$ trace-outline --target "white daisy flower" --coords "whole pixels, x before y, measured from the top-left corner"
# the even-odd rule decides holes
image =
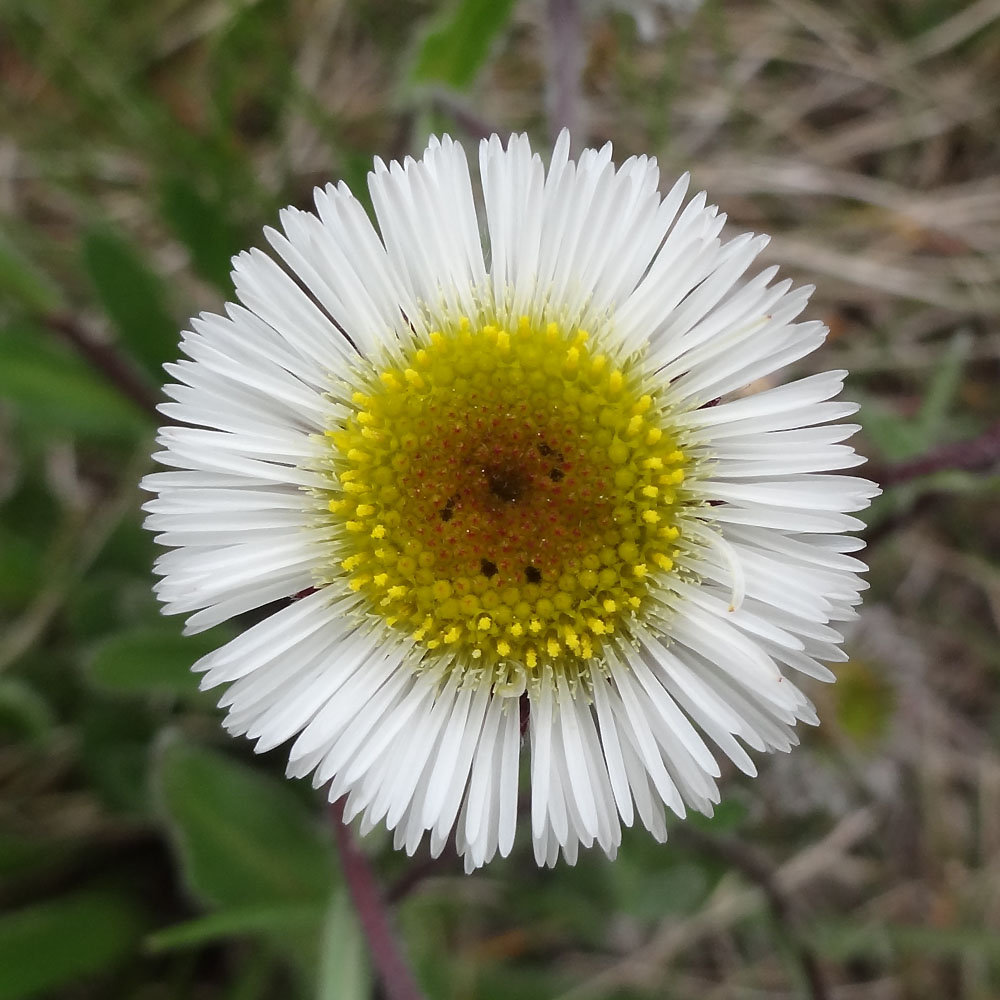
[[[369,181],[378,229],[344,184],[315,191],[316,214],[289,208],[266,236],[277,256],[251,249],[233,261],[238,304],[195,320],[180,344],[187,358],[171,366],[157,461],[173,470],[148,475],[147,525],[169,549],[155,564],[165,613],[186,613],[189,634],[281,600],[281,608],[196,664],[206,689],[225,684],[226,728],[267,750],[292,739],[288,772],[325,786],[367,830],[383,821],[411,854],[427,832],[435,855],[452,835],[469,871],[511,850],[516,835],[521,745],[530,753],[531,833],[536,861],[550,865],[596,843],[613,857],[625,826],[638,819],[660,841],[666,838],[665,810],[710,812],[718,800],[719,751],[749,775],[756,770],[748,751],[789,750],[797,721],[818,721],[794,674],[832,680],[824,661],[843,660],[837,623],[852,618],[862,587],[855,516],[879,490],[869,481],[830,473],[862,462],[848,444],[855,405],[836,401],[845,373],[836,370],[741,396],[748,387],[816,349],[827,332],[820,321],[798,322],[811,290],[775,280],[776,268],[745,278],[766,237],[718,238],[726,218],[700,194],[685,203],[686,175],[661,196],[656,161],[638,156],[615,168],[610,144],[571,162],[563,133],[547,170],[524,136],[483,141],[478,152],[484,209],[479,212],[464,149],[449,138],[433,139],[420,161],[376,165]]]

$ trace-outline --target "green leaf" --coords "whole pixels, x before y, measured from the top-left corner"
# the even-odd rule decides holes
[[[0,883],[11,881],[18,882],[28,879],[44,870],[50,879],[62,860],[71,855],[78,843],[69,839],[60,841],[41,837],[35,832],[28,834],[16,834],[0,829]]]
[[[146,817],[152,812],[150,797],[149,772],[158,725],[156,717],[143,706],[129,705],[110,699],[91,698],[85,701],[80,709],[77,727],[79,733],[81,761],[92,789],[98,795],[105,808],[115,813]]]
[[[322,933],[318,979],[315,995],[318,1000],[364,1000],[371,996],[371,975],[366,948],[354,910],[346,890],[342,889],[335,893],[328,910]]]
[[[138,252],[116,235],[106,230],[96,229],[86,234],[83,245],[83,262],[100,302],[115,326],[124,345],[130,353],[158,382],[162,380],[161,366],[177,356],[178,333],[176,325],[166,306],[163,286],[158,278],[145,264]]]
[[[334,862],[329,840],[307,809],[288,786],[203,748],[182,743],[175,737],[162,746],[156,770],[155,783],[186,880],[199,897],[217,905],[240,906],[273,903],[324,903],[334,882]]]
[[[28,684],[17,678],[0,678],[0,733],[14,733],[22,738],[37,740],[47,734],[54,724],[54,716],[47,702]]]
[[[862,392],[856,392],[855,396],[862,397],[862,406],[859,419],[865,429],[865,433],[882,455],[891,462],[903,460],[919,452],[923,446],[923,433],[921,428],[910,420],[894,412],[885,406],[881,401],[864,399]]]
[[[14,403],[25,421],[44,429],[111,440],[133,440],[150,426],[148,419],[135,405],[123,398],[79,359],[53,343],[51,334],[29,325],[9,326],[0,333],[0,395]]]
[[[241,239],[218,203],[204,197],[187,177],[173,176],[165,179],[161,187],[161,208],[163,216],[188,250],[194,270],[228,294],[230,287],[230,260],[241,248]]]
[[[44,550],[37,538],[30,537],[10,526],[0,523],[0,607],[6,609],[26,607],[44,582]]]
[[[488,56],[492,42],[506,24],[513,9],[515,0],[459,0],[457,6],[444,15],[425,37],[417,55],[412,77],[419,82],[437,82],[459,89],[469,86]]]
[[[229,908],[168,927],[146,938],[146,948],[154,953],[194,947],[224,939],[270,932],[303,931],[312,932],[324,918],[323,908],[316,904],[277,904]]]
[[[946,351],[941,352],[940,361],[935,367],[923,401],[918,419],[924,441],[929,445],[937,442],[942,438],[947,416],[958,392],[962,376],[972,345],[972,338],[968,332],[959,331],[951,339]]]
[[[431,996],[461,995],[453,984],[474,980],[476,1000],[550,1000],[567,992],[570,987],[566,974],[553,963],[516,964],[511,961],[480,961],[474,964],[469,958],[462,959],[456,956],[453,960],[450,979],[439,993],[435,992]],[[652,994],[616,991],[599,994],[614,1000],[644,1000]],[[662,992],[656,996],[677,998],[678,994]]]
[[[871,747],[887,730],[896,708],[895,691],[881,674],[867,663],[857,658],[853,658],[847,662],[839,665],[837,671],[837,683],[830,691],[836,706],[836,718],[842,729],[862,750]]]
[[[0,917],[0,1000],[22,1000],[65,985],[82,986],[81,980],[111,969],[132,950],[142,924],[135,906],[126,898],[104,892],[85,892],[34,905]]]
[[[976,956],[996,961],[1000,956],[1000,938],[993,929],[981,926],[947,926],[909,925],[894,923],[862,923],[832,919],[821,921],[810,928],[807,937],[820,954],[841,961],[862,957],[868,957],[892,962],[892,953],[921,955],[926,958],[962,955]]]
[[[691,914],[704,902],[710,886],[708,875],[702,866],[692,863],[676,863],[658,870],[651,870],[631,864],[621,865],[616,863],[612,868],[612,876],[615,883],[621,909],[636,918],[651,923],[662,919],[665,914]]]
[[[951,340],[934,370],[918,414],[905,414],[889,408],[878,398],[867,398],[863,392],[855,392],[862,403],[860,418],[867,436],[890,462],[903,461],[926,452],[950,437],[963,436],[966,432],[954,418],[949,418],[961,381],[970,348],[970,338],[965,332],[958,332]]]
[[[698,812],[691,812],[683,822],[711,831],[716,834],[731,833],[737,833],[746,821],[748,816],[748,810],[745,804],[734,798],[730,798],[716,805],[711,817]]]
[[[165,626],[139,626],[119,632],[97,646],[89,663],[89,673],[92,679],[105,688],[124,694],[146,693],[185,696],[199,696],[198,677],[189,669],[197,659],[217,648],[224,641],[215,630],[187,638]]]
[[[17,302],[31,313],[38,314],[56,311],[61,303],[57,287],[4,237],[0,237],[0,299],[9,299]]]

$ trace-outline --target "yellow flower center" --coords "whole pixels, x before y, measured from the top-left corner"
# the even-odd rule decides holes
[[[346,578],[374,615],[462,669],[490,670],[498,684],[529,680],[548,666],[574,675],[639,613],[653,583],[673,568],[687,459],[666,421],[660,387],[645,386],[639,366],[599,352],[584,330],[522,319],[511,329],[461,320],[408,345],[382,369],[359,374],[343,416],[326,432],[330,448],[326,469],[333,485],[323,499],[334,520],[336,561],[326,582]]]

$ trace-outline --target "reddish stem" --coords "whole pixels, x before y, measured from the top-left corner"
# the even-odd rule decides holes
[[[389,914],[380,888],[367,858],[357,845],[349,825],[344,822],[344,798],[330,805],[330,815],[339,851],[343,872],[375,967],[382,983],[387,1000],[423,1000],[423,995],[402,955],[390,923]]]
[[[960,469],[970,471],[985,470],[1000,462],[1000,422],[998,422],[977,437],[940,446],[912,459],[894,464],[871,472],[872,477],[885,486],[896,485],[938,472],[950,469]]]
[[[159,393],[125,355],[119,352],[115,345],[98,341],[74,318],[66,314],[51,314],[43,318],[45,324],[68,341],[85,360],[108,379],[123,395],[131,400],[155,420],[162,423],[166,422],[157,409],[160,398]]]

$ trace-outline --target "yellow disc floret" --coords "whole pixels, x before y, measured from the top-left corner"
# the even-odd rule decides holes
[[[660,388],[645,383],[639,363],[601,351],[584,330],[555,323],[474,324],[464,319],[413,342],[379,370],[361,373],[341,402],[346,415],[327,431],[329,489],[322,498],[334,529],[336,558],[325,583],[345,578],[375,614],[435,655],[468,669],[493,671],[495,678],[536,675],[546,667],[575,674],[614,637],[624,637],[655,583],[674,568],[688,457],[669,425]]]

